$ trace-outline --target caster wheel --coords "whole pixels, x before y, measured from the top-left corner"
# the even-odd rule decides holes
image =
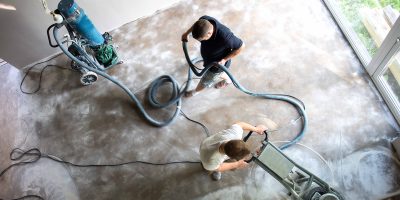
[[[327,194],[323,194],[320,198],[320,200],[340,200],[340,199],[336,194],[330,193],[325,193]]]
[[[344,199],[339,193],[332,189],[332,192],[327,192],[326,189],[325,189],[321,187],[315,187],[308,192],[303,199],[308,200],[342,200]]]
[[[98,78],[96,73],[90,71],[85,73],[81,76],[80,80],[82,84],[86,86],[89,85],[90,85],[96,81],[97,81]]]
[[[116,64],[123,64],[124,62],[125,61],[121,60]]]

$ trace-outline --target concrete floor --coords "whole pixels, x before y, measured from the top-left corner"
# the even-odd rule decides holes
[[[301,143],[320,153],[328,161],[328,166],[313,152],[298,145],[285,150],[288,156],[332,185],[348,199],[376,199],[400,187],[400,168],[392,158],[389,141],[398,135],[399,128],[361,65],[321,1],[317,0],[301,1],[264,0],[260,1],[230,0],[218,1],[194,0],[182,2],[167,9],[125,25],[112,32],[114,40],[125,63],[107,71],[142,97],[145,91],[140,90],[156,77],[168,73],[184,83],[187,67],[181,47],[180,36],[200,15],[207,14],[221,20],[246,42],[247,47],[240,56],[234,59],[231,71],[244,86],[252,91],[289,94],[304,100],[310,123],[307,132]],[[0,105],[2,109],[0,125],[0,170],[11,164],[8,155],[13,147],[27,148],[37,147],[47,153],[75,163],[88,164],[116,163],[134,160],[160,162],[189,160],[194,161],[199,159],[198,146],[205,137],[203,129],[180,116],[173,124],[162,128],[153,127],[143,120],[134,104],[122,90],[103,78],[90,87],[80,86],[78,74],[71,71],[52,68],[45,71],[40,91],[33,95],[22,94],[18,88],[24,73],[10,66],[1,66]],[[16,198],[25,194],[37,194],[49,199],[286,199],[284,188],[268,174],[254,164],[248,169],[227,172],[219,182],[211,181],[199,164],[181,164],[165,166],[153,166],[136,164],[113,168],[74,168],[43,159],[35,164],[13,168],[0,179],[0,198]],[[190,117],[203,123],[214,133],[225,128],[239,120],[254,124],[265,123],[272,129],[284,127],[270,136],[272,141],[288,140],[298,134],[300,123],[290,123],[299,116],[294,108],[286,103],[249,97],[231,86],[222,90],[210,89],[190,99],[184,99],[182,109]],[[31,91],[37,88],[39,73],[32,73],[23,85],[24,90]],[[63,55],[48,63],[68,67],[69,60]],[[150,113],[159,118],[171,109],[161,111],[151,109]],[[191,53],[195,55],[199,45],[191,39]]]

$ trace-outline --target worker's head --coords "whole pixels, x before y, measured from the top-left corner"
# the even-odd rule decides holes
[[[198,22],[197,20],[193,26],[192,33],[193,38],[194,38],[199,41],[207,40],[210,39],[213,34],[214,29],[212,24],[207,20],[203,19],[199,19]]]
[[[245,142],[241,140],[231,140],[224,144],[224,145],[223,149],[226,155],[233,159],[240,160],[250,154],[250,151],[247,146]]]

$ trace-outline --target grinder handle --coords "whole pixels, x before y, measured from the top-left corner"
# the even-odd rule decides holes
[[[244,142],[248,142],[247,141],[250,137],[252,135],[253,131],[250,131],[243,139]],[[253,157],[248,160],[245,160],[246,163],[250,163],[252,161]]]
[[[250,131],[243,139],[244,142],[248,142],[247,141],[251,135],[252,135],[253,131]]]
[[[251,135],[252,135],[253,131],[250,131],[243,139],[244,142],[247,142]],[[265,136],[264,141],[266,141],[267,143],[268,139],[268,132],[266,131],[264,131]],[[250,163],[254,158],[254,156],[252,156],[249,160],[245,160],[245,162]]]

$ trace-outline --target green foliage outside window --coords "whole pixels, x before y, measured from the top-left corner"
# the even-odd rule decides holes
[[[351,24],[352,27],[356,33],[367,49],[371,56],[372,56],[376,53],[377,49],[376,45],[375,45],[373,40],[364,26],[359,15],[359,9],[367,7],[370,8],[382,8],[386,6],[391,5],[395,10],[400,10],[400,0],[338,0],[339,5],[342,11]]]

